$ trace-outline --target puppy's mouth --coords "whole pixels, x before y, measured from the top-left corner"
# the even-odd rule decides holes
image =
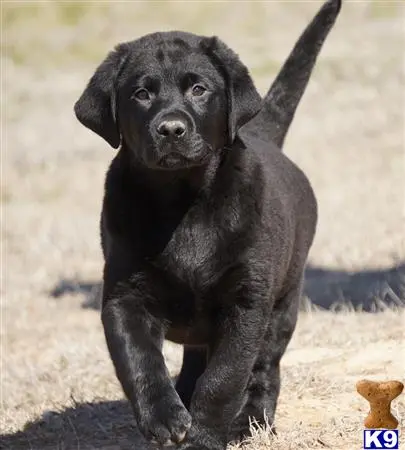
[[[198,162],[183,155],[183,154],[176,152],[170,152],[161,157],[158,162],[159,167],[170,169],[180,168],[184,168],[196,165],[198,164]]]
[[[193,145],[188,146],[184,145],[167,145],[159,147],[154,146],[155,159],[152,164],[156,169],[177,170],[185,169],[205,165],[208,161],[212,153],[212,148],[208,143],[198,142]]]

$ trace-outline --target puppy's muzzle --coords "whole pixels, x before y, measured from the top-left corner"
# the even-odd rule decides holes
[[[151,125],[151,132],[155,141],[155,145],[158,152],[158,165],[163,168],[171,168],[188,167],[199,163],[200,158],[196,158],[195,151],[198,140],[198,137],[195,132],[195,124],[185,111],[172,111],[158,115]]]

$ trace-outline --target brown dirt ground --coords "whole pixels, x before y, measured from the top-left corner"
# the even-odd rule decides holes
[[[2,2],[1,103],[1,267],[1,386],[0,449],[144,449],[109,362],[97,311],[80,308],[85,297],[79,292],[52,299],[49,293],[62,279],[98,280],[102,271],[97,225],[105,170],[113,154],[100,139],[80,126],[73,117],[72,106],[99,59],[118,41],[131,39],[150,31],[176,28],[221,36],[248,64],[261,91],[265,91],[298,35],[319,6],[319,2],[196,2],[24,3]],[[405,260],[404,223],[405,194],[404,169],[404,57],[405,22],[403,2],[370,1],[345,3],[336,28],[331,32],[284,149],[309,175],[321,206],[318,232],[310,257],[310,266],[351,274],[369,270],[384,273]],[[301,314],[296,332],[283,361],[283,384],[277,416],[278,436],[274,438],[264,430],[253,430],[253,437],[242,447],[247,450],[311,448],[361,449],[362,421],[368,411],[366,403],[353,389],[358,378],[405,380],[404,310],[391,308],[374,315],[347,308],[339,313],[311,309]],[[172,375],[179,369],[180,348],[168,343],[164,352]],[[405,424],[404,394],[393,403],[393,412]],[[397,291],[393,297],[404,299]]]

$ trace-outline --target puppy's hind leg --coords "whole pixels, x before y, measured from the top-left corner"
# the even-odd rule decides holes
[[[231,426],[229,436],[229,441],[238,441],[250,435],[250,422],[252,418],[260,425],[273,424],[276,407],[280,389],[280,361],[284,353],[294,331],[297,319],[301,289],[301,284],[292,289],[275,304],[259,355],[255,362],[249,382],[245,392],[245,404]]]
[[[181,370],[176,383],[176,389],[184,405],[188,409],[190,409],[190,404],[197,380],[203,373],[207,365],[207,350],[202,347],[186,347],[185,345],[183,355],[183,362]]]

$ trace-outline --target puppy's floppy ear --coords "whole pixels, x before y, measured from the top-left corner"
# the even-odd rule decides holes
[[[240,60],[237,54],[216,37],[212,37],[202,43],[203,47],[219,72],[222,74],[226,83],[228,99],[228,130],[230,142],[233,141],[239,128],[253,118],[259,111],[261,107],[262,101],[261,97],[257,91],[246,67]]]
[[[118,148],[120,144],[120,136],[116,114],[116,92],[115,82],[127,58],[129,51],[128,44],[120,44],[112,51],[100,65],[90,80],[86,88],[79,99],[74,106],[74,110],[77,118],[82,124],[96,133],[106,140],[113,148]]]

